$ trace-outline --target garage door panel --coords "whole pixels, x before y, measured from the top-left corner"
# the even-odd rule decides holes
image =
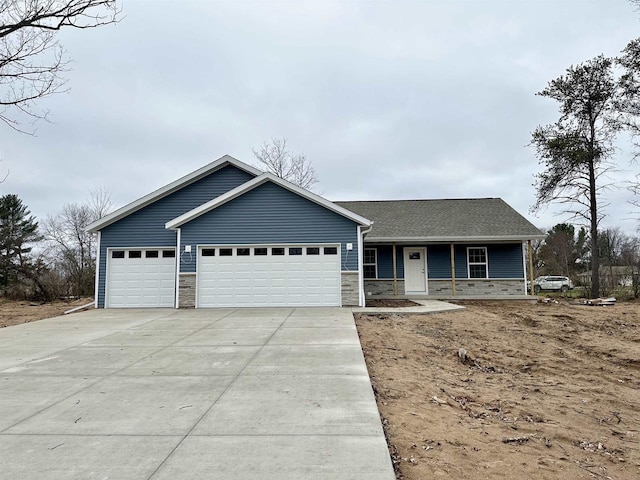
[[[272,294],[274,295],[269,295],[269,301],[271,305],[276,306],[287,306],[288,304],[286,295],[282,294],[280,295],[276,294]]]
[[[284,291],[288,286],[288,282],[286,278],[272,278],[269,287],[275,290],[280,289]]]
[[[233,280],[235,277],[233,271],[221,271],[217,272],[211,272],[216,275],[217,279],[217,281],[224,281]],[[229,268],[231,267],[226,267]]]
[[[231,248],[233,256],[219,257],[219,247],[214,246],[205,248],[217,248],[216,256],[202,256],[199,249],[198,262],[198,307],[227,306],[245,306],[340,305],[340,270],[339,255],[306,255],[306,248],[289,245],[275,246],[241,246],[244,254],[249,249],[250,255],[237,255],[237,247],[221,247],[226,249]],[[255,255],[255,248],[268,251],[268,255]],[[284,249],[285,255],[273,255],[273,250]],[[320,253],[324,250],[319,246]]]
[[[252,289],[252,285],[245,283],[238,282],[234,284],[233,292],[237,295],[243,295],[250,294]]]
[[[124,248],[117,251],[124,252],[124,258],[113,258],[111,250],[108,254],[107,267],[107,284],[106,306],[113,308],[140,307],[173,307],[175,291],[175,272],[176,258],[171,256],[146,257],[147,249],[142,248],[128,249]],[[129,258],[132,250],[141,252],[141,258]],[[157,252],[158,248],[148,249]],[[164,248],[168,251],[173,249]]]

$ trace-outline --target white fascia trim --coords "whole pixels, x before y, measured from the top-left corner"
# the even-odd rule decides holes
[[[224,156],[177,180],[131,203],[88,225],[85,229],[89,232],[95,232],[107,226],[177,190],[219,169],[228,164],[232,165],[255,176],[261,175],[261,171],[234,158],[228,155]]]
[[[175,288],[174,300],[175,304],[174,305],[177,310],[179,307],[179,280],[180,270],[181,248],[181,229],[177,229],[176,248],[176,252],[175,256],[176,260]]]
[[[101,234],[100,230],[97,234],[96,259],[95,284],[94,290],[95,288],[94,297],[94,308],[98,309],[99,280],[100,264],[101,256],[100,254],[101,250],[100,248]],[[106,258],[105,261],[106,264]]]
[[[289,190],[318,204],[340,215],[364,226],[368,226],[372,225],[372,221],[334,203],[320,196],[269,173],[265,173],[270,180]]]
[[[359,295],[358,304],[359,307],[363,307],[363,247],[363,242],[362,240],[363,236],[361,232],[362,228],[359,224],[357,227],[357,235],[358,241],[357,245],[358,251],[358,297]]]
[[[345,217],[361,225],[368,226],[372,224],[371,221],[331,202],[309,191],[292,184],[270,173],[263,173],[263,174],[212,200],[166,223],[164,228],[171,229],[175,229],[192,220],[232,200],[269,181],[276,184],[313,202]]]
[[[359,289],[359,307],[366,307],[366,297],[364,289],[363,259],[364,257],[364,238],[367,233],[371,231],[373,225],[370,225],[364,229],[358,225],[357,231],[358,237],[358,257]],[[376,262],[377,260],[377,251],[376,253]]]
[[[200,297],[199,284],[200,276],[199,269],[200,271],[199,264],[199,254],[201,246],[198,243],[195,247],[195,281],[194,304],[194,308],[199,309],[199,295]]]
[[[525,240],[544,239],[545,235],[522,236],[509,235],[505,236],[479,236],[457,237],[373,237],[366,237],[366,243],[383,243],[394,242],[415,243],[438,242],[454,242],[458,243],[477,242],[520,242]]]

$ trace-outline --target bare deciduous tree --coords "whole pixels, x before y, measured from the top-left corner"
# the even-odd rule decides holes
[[[15,109],[34,119],[46,118],[48,112],[36,111],[34,105],[36,100],[64,90],[65,81],[62,75],[68,64],[64,49],[57,39],[56,33],[64,28],[86,29],[117,22],[119,11],[116,0],[0,0],[0,120],[18,131],[25,132],[17,118],[9,113]]]
[[[287,149],[287,138],[272,138],[270,142],[265,142],[259,150],[253,150],[254,155],[260,163],[255,167],[273,174],[305,189],[311,189],[318,181],[317,174],[311,163],[304,154],[292,155]]]
[[[620,253],[620,264],[625,266],[628,273],[630,274],[632,291],[634,298],[640,298],[640,237],[625,236]]]
[[[49,216],[42,223],[42,228],[45,238],[51,245],[48,256],[54,270],[58,272],[62,281],[66,284],[65,295],[93,295],[95,267],[95,235],[86,231],[86,226],[110,212],[112,205],[109,194],[104,188],[92,192],[89,200],[81,204],[76,203],[66,204],[60,213],[55,216]]]
[[[100,187],[90,192],[90,197],[87,203],[93,217],[92,222],[105,216],[113,211],[113,203],[111,199],[111,193],[104,187]]]

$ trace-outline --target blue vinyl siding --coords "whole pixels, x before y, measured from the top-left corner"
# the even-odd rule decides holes
[[[522,244],[496,244],[487,246],[488,251],[489,273],[489,278],[524,278],[524,274],[523,253]]]
[[[228,165],[139,210],[108,226],[101,230],[98,301],[98,307],[104,307],[106,274],[106,258],[107,248],[120,247],[150,247],[157,246],[168,247],[176,245],[176,231],[165,229],[165,223],[182,214],[205,203],[254,178],[254,176],[231,165]]]
[[[468,278],[467,261],[467,250],[466,245],[455,245],[455,270],[456,278],[464,279]],[[451,278],[450,273],[447,277]],[[483,245],[475,245],[478,246],[485,246]],[[450,257],[450,255],[447,256]]]
[[[468,279],[467,262],[467,247],[487,247],[489,270],[489,278],[524,278],[524,271],[521,242],[512,244],[465,244],[455,245],[455,266],[457,279]],[[433,245],[426,245],[428,274],[428,279],[451,279],[450,244],[435,244]],[[378,279],[393,279],[392,258],[392,245],[375,246],[378,252]],[[397,278],[404,278],[403,263],[403,248],[397,246]]]
[[[442,279],[451,278],[450,246],[450,245],[439,244],[441,245],[427,245],[427,256],[428,278],[431,279]]]
[[[377,251],[377,270],[379,279],[393,279],[393,252],[391,244],[382,246],[370,247],[366,246],[366,248],[375,248]],[[402,247],[396,245],[396,264],[397,278],[404,278],[403,252]]]
[[[184,249],[184,245],[191,245],[192,253],[191,258],[186,254],[181,255],[181,272],[196,272],[196,245],[217,244],[311,243],[341,243],[342,270],[358,271],[358,251],[357,224],[346,218],[271,182],[267,182],[251,190],[239,197],[189,222],[181,227],[181,253]],[[353,250],[347,252],[345,243],[353,243]]]

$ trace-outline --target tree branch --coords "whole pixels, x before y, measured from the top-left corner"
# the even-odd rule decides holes
[[[0,118],[5,124],[18,131],[28,133],[16,116],[8,112],[17,112],[35,120],[46,119],[48,113],[35,110],[35,101],[53,94],[65,91],[66,81],[62,78],[68,64],[64,56],[64,50],[57,40],[56,33],[64,28],[84,29],[97,27],[118,22],[121,11],[115,0],[0,0],[0,85],[8,85],[7,89],[0,93]]]

